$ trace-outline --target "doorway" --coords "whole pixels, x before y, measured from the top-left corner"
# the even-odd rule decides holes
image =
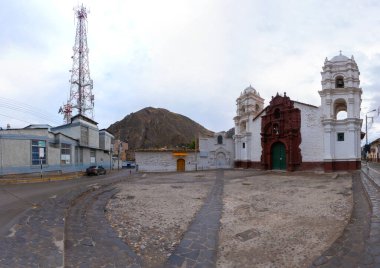
[[[271,156],[272,154],[272,169],[277,170],[286,170],[286,151],[285,146],[284,144],[280,142],[277,142],[272,145]]]
[[[180,172],[184,172],[185,170],[185,160],[183,159],[178,159],[177,162],[177,171]]]

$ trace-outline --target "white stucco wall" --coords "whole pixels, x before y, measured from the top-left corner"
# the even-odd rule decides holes
[[[234,153],[235,149],[235,145],[233,139],[224,137],[226,136],[224,132],[220,133],[216,133],[214,137],[203,137],[199,139],[199,154],[197,160],[198,164],[198,168],[201,170],[205,169],[228,168],[232,168],[234,164],[235,155]],[[218,144],[218,136],[220,135],[223,137],[222,144]]]
[[[252,126],[250,126],[252,134],[252,143],[251,141],[252,146],[251,151],[251,158],[250,156],[251,161],[258,162],[262,161],[261,160],[262,147],[261,146],[261,123],[262,121],[261,116],[264,115],[266,114],[264,112],[262,115],[258,117],[252,122],[249,124]]]
[[[301,136],[302,140],[300,146],[302,158],[302,162],[318,162],[323,161],[323,148],[324,144],[323,137],[324,130],[321,121],[321,117],[322,113],[320,108],[310,106],[295,102],[293,107],[300,109],[301,113]]]
[[[195,161],[195,156],[194,152],[187,152],[187,156],[173,156],[173,152],[169,151],[135,151],[135,161],[139,171],[148,172],[170,172],[177,171],[177,160],[181,158],[185,160],[185,171],[191,171],[196,169]]]

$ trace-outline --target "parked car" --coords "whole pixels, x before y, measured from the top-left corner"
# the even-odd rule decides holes
[[[89,175],[102,175],[106,174],[106,169],[102,166],[91,166],[86,169],[86,174]]]
[[[130,169],[134,169],[136,167],[134,162],[130,162],[126,161],[122,163],[122,168]]]

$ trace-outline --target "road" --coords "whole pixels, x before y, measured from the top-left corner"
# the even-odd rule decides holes
[[[0,186],[0,236],[4,236],[22,213],[29,209],[39,205],[39,203],[49,198],[54,198],[64,194],[78,187],[86,185],[90,185],[96,182],[100,182],[108,179],[110,176],[115,177],[115,172],[110,175],[100,176],[93,176],[89,177],[85,176],[70,180],[50,182],[25,184],[4,185]],[[117,176],[124,176],[129,175],[130,171],[128,170],[120,170]]]

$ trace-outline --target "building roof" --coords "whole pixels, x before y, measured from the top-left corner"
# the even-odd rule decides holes
[[[23,129],[49,129],[49,130],[53,127],[48,124],[31,124],[27,126]]]
[[[95,125],[98,125],[98,123],[90,118],[87,117],[83,115],[79,114],[74,116],[71,119],[71,123],[77,119],[81,119]]]

